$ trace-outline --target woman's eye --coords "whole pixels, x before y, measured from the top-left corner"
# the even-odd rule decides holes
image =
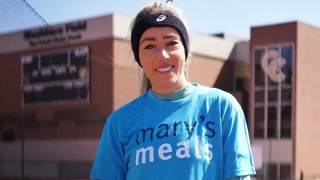
[[[147,45],[147,47],[146,45],[144,49],[151,49],[155,47],[154,45]]]
[[[166,45],[173,46],[179,43],[175,41],[171,41]]]

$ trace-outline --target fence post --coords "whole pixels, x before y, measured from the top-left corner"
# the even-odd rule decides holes
[[[24,156],[24,127],[25,115],[23,111],[20,118],[20,126],[21,142],[21,176],[24,180],[24,168],[25,170],[24,165],[25,161]]]

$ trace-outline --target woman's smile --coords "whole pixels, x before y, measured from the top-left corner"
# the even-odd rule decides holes
[[[174,67],[173,65],[169,65],[171,66],[162,67],[158,67],[156,70],[157,72],[164,73],[171,71]]]

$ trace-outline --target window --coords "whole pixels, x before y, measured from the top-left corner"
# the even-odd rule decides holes
[[[289,87],[282,87],[281,90],[281,100],[282,102],[286,101],[290,102],[292,98],[291,96],[291,92],[292,92],[291,86]]]
[[[255,69],[254,77],[255,79],[255,84],[256,86],[263,85],[264,85],[264,81],[265,73],[262,68],[261,66],[260,59],[261,58],[256,58],[255,61],[255,65],[254,63]],[[260,50],[256,50],[255,52],[255,56],[257,57],[261,57],[264,53],[264,49]]]
[[[267,128],[268,126],[267,133],[267,137],[270,138],[276,138],[278,134],[277,133],[277,108],[275,107],[269,107],[268,110],[268,116],[267,121],[268,119],[267,125],[268,123]]]
[[[291,138],[292,123],[291,122],[292,117],[291,112],[292,107],[290,106],[281,106],[281,138]]]
[[[255,126],[254,130],[255,137],[259,138],[263,138],[264,136],[264,130],[265,132],[264,123],[264,108],[255,108]]]
[[[255,102],[264,102],[264,97],[265,93],[264,90],[258,90],[256,91],[255,92]]]
[[[291,169],[291,165],[289,164],[280,164],[280,179],[290,179],[292,176]]]
[[[256,173],[255,177],[258,179],[274,179],[272,180],[281,179],[290,179],[293,177],[292,170],[292,166],[291,164],[281,163],[264,163],[262,168],[261,169],[256,171]]]
[[[277,45],[267,46],[254,49],[254,62],[252,65],[254,76],[252,82],[254,93],[252,93],[253,98],[253,117],[254,131],[253,129],[254,138],[291,138],[292,134],[292,117],[293,107],[292,103],[293,79],[293,44],[286,44],[282,45]]]
[[[268,92],[268,102],[277,102],[278,98],[278,89],[276,87],[273,89],[269,89]]]
[[[277,164],[267,164],[267,175],[268,179],[278,179],[278,175]]]

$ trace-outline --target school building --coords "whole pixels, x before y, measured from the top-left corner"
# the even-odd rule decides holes
[[[141,70],[134,60],[129,41],[129,26],[133,17],[120,14],[111,14],[93,18],[58,24],[48,27],[42,27],[0,35],[0,133],[0,178],[55,178],[66,179],[70,178],[84,179],[88,178],[106,117],[117,108],[139,96]],[[257,172],[256,179],[277,179],[307,177],[320,177],[320,156],[318,152],[320,148],[320,108],[319,110],[320,94],[317,90],[320,86],[320,50],[320,28],[300,22],[288,22],[288,23],[251,27],[251,35],[249,40],[223,33],[213,35],[192,33],[192,57],[189,66],[189,80],[209,87],[216,87],[232,93],[240,103],[246,115]]]

